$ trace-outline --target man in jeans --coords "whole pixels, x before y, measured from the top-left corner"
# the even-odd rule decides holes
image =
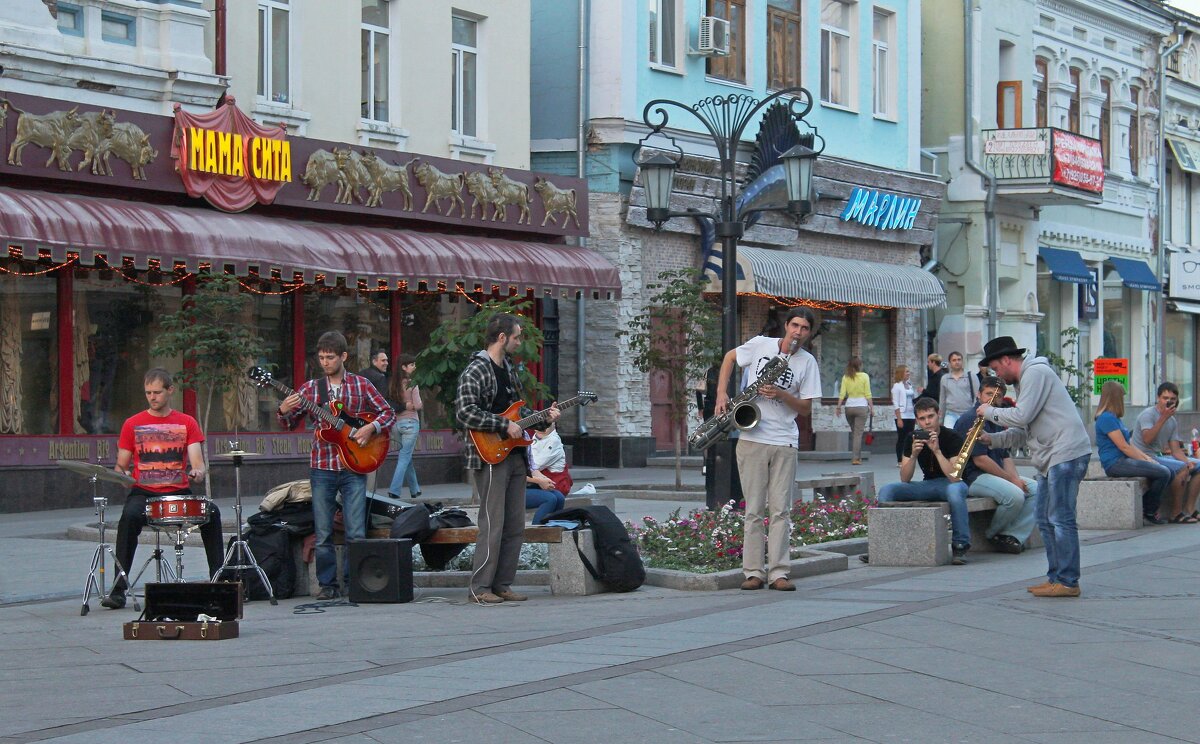
[[[986,532],[987,539],[998,552],[1018,554],[1024,550],[1024,546],[1035,525],[1036,481],[1020,476],[1007,450],[977,442],[972,449],[971,456],[962,475],[963,481],[968,484],[968,495],[972,497],[989,497],[996,501],[997,509]],[[985,379],[978,395],[978,403],[1000,402],[1007,391],[1005,384],[992,375]],[[976,419],[975,405],[954,426],[955,431],[966,438]],[[1003,430],[997,424],[985,421],[983,431],[993,433]]]
[[[940,379],[939,408],[945,426],[954,428],[959,417],[975,407],[976,392],[979,388],[975,376],[965,371],[962,352],[952,351],[948,357],[949,372]]]
[[[1184,450],[1178,430],[1178,421],[1175,416],[1179,399],[1178,385],[1168,381],[1159,385],[1156,394],[1156,405],[1143,410],[1136,419],[1132,441],[1133,445],[1169,469],[1173,477],[1170,485],[1172,503],[1170,510],[1163,508],[1163,513],[1169,515],[1169,521],[1176,523],[1195,523],[1200,520],[1196,507],[1200,489],[1200,460],[1189,458]]]
[[[1012,449],[1025,443],[1038,471],[1036,511],[1038,527],[1044,541],[1048,564],[1047,581],[1028,589],[1038,597],[1079,597],[1080,552],[1076,519],[1076,503],[1079,485],[1086,473],[1092,445],[1082,420],[1062,381],[1044,357],[1024,357],[1025,349],[1017,347],[1013,337],[1003,336],[988,341],[984,347],[984,359],[1003,382],[1019,385],[1018,403],[1012,408],[1001,408],[983,404],[976,412],[997,425],[1011,427],[1002,432],[980,435],[986,444]]]
[[[915,402],[916,429],[905,441],[900,469],[901,482],[885,484],[879,491],[879,502],[928,501],[944,501],[949,503],[951,516],[953,565],[963,565],[970,546],[969,516],[966,502],[968,485],[953,476],[954,461],[964,443],[963,437],[953,430],[941,425],[937,403],[932,398],[922,397]],[[916,482],[911,481],[919,464],[924,480]]]

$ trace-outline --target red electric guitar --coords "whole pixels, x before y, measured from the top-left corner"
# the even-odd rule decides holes
[[[530,439],[510,439],[505,434],[472,430],[467,431],[483,462],[493,465],[500,463],[515,448],[530,445]],[[524,401],[517,401],[510,405],[501,416],[516,423],[523,431],[548,419],[548,410],[540,411],[520,419],[520,408],[524,405]],[[577,405],[586,405],[597,400],[597,393],[579,391],[575,397],[558,403],[559,410],[564,410]]]
[[[352,431],[371,424],[379,415],[372,412],[346,413],[340,401],[330,401],[327,409],[301,396],[301,408],[317,417],[320,422],[315,435],[322,440],[334,445],[344,468],[360,474],[366,474],[377,470],[387,457],[389,450],[389,436],[373,436],[364,447],[351,438]],[[286,397],[297,392],[273,378],[268,370],[255,366],[248,371],[249,378],[261,387],[272,387]]]

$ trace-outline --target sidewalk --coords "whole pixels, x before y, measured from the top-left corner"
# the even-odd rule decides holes
[[[629,594],[554,598],[545,587],[529,587],[530,602],[484,607],[465,604],[465,589],[421,590],[413,604],[316,607],[308,598],[247,605],[239,639],[221,642],[123,642],[120,625],[135,613],[94,609],[80,618],[78,594],[94,544],[57,539],[67,524],[91,517],[90,509],[6,516],[0,526],[0,618],[7,636],[0,660],[0,742],[286,741],[391,742],[434,741],[557,742],[861,741],[1108,742],[1200,741],[1192,710],[1200,682],[1199,592],[1200,526],[1167,526],[1122,533],[1086,533],[1081,600],[1034,599],[1023,588],[1042,579],[1044,555],[981,554],[961,568],[889,569],[855,564],[849,571],[798,581],[798,592],[680,592],[648,586]],[[647,470],[605,472],[605,484],[658,478]],[[4,595],[65,592],[71,598],[12,604]],[[621,503],[617,507],[628,516],[651,502]]]

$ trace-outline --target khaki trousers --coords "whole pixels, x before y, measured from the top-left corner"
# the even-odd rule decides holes
[[[864,430],[868,417],[869,408],[865,406],[856,406],[844,408],[846,417],[851,429],[850,436],[853,460],[860,460]]]
[[[736,455],[745,503],[743,571],[746,578],[757,577],[769,583],[788,576],[790,568],[790,508],[793,497],[798,451],[793,447],[766,444],[739,440]],[[764,509],[768,509],[769,528],[764,530]],[[764,538],[766,538],[766,566],[764,570]]]

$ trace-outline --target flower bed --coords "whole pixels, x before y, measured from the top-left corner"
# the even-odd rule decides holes
[[[682,517],[682,508],[675,510],[668,519],[661,521],[645,516],[641,525],[625,523],[647,566],[701,573],[709,573],[741,568],[744,529],[743,513],[731,502],[716,512],[696,508]],[[856,493],[855,497],[832,502],[819,499],[810,502],[796,501],[791,508],[793,557],[800,555],[805,547],[826,542],[867,536],[867,508],[875,504],[875,499]]]

